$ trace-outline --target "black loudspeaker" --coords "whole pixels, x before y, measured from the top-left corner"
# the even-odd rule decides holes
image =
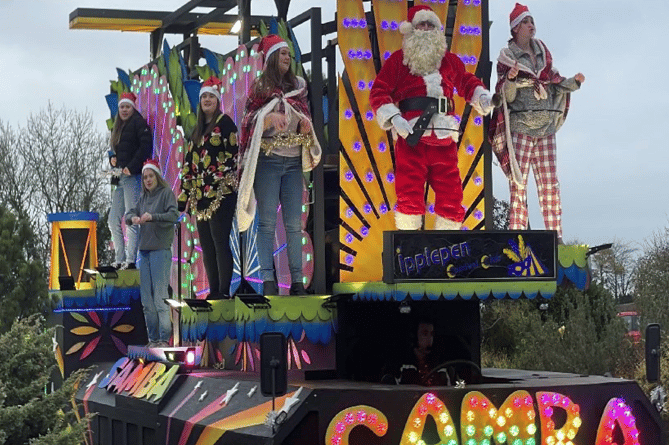
[[[661,330],[660,325],[656,323],[652,323],[647,325],[646,332],[645,352],[646,370],[646,374],[648,382],[658,382],[660,375],[660,346]]]
[[[287,340],[283,333],[276,332],[267,332],[260,335],[260,370],[261,392],[263,396],[280,396],[285,394],[287,390]]]

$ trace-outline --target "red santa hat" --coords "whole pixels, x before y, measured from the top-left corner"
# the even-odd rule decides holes
[[[130,92],[124,92],[126,93],[122,93],[119,99],[118,104],[119,106],[124,103],[128,103],[129,104],[134,108],[136,108],[136,101],[137,97],[134,93]]]
[[[528,7],[520,4],[521,3],[516,3],[515,7],[510,14],[510,28],[513,29],[526,17],[531,15]]]
[[[162,176],[162,174],[158,161],[153,159],[148,159],[150,160],[145,161],[142,168],[142,172],[143,174],[145,170],[149,169],[153,170],[158,174],[156,175]]]
[[[271,54],[280,49],[284,47],[288,47],[287,42],[277,35],[271,34],[264,37],[261,42],[259,46],[259,51],[264,54],[264,64],[266,64]]]
[[[199,94],[200,99],[204,93],[210,93],[216,96],[220,101],[222,83],[221,80],[214,76],[212,76],[204,82],[201,87]]]
[[[432,23],[437,29],[441,29],[442,25],[440,20],[436,13],[427,5],[416,5],[409,9],[408,14],[407,21],[403,21],[400,25],[399,29],[402,34],[410,34],[418,23],[426,21]]]

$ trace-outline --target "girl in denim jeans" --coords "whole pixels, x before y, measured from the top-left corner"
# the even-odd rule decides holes
[[[303,283],[302,268],[302,229],[301,222],[304,181],[303,172],[312,170],[320,162],[321,150],[312,127],[305,80],[295,75],[291,68],[292,60],[288,44],[277,35],[267,35],[261,42],[259,50],[264,56],[264,71],[251,88],[246,105],[241,131],[240,150],[241,166],[237,210],[239,230],[244,232],[251,224],[256,212],[256,201],[259,222],[257,240],[259,262],[264,295],[278,295],[273,256],[278,204],[281,204],[284,225],[286,229],[288,258],[291,277],[290,295],[306,295]]]
[[[171,249],[174,236],[174,224],[178,221],[179,214],[175,196],[163,178],[157,160],[148,160],[142,168],[142,192],[138,205],[127,212],[125,218],[126,224],[139,228],[140,284],[141,300],[144,312],[150,347],[168,347],[172,329],[168,305],[163,300],[168,298],[168,289],[172,256]]]

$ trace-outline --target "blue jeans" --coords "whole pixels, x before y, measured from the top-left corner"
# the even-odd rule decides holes
[[[287,251],[291,278],[291,282],[302,282],[302,236],[301,225],[303,185],[304,181],[302,169],[301,156],[293,157],[285,157],[271,154],[267,156],[261,153],[258,158],[254,187],[254,191],[257,202],[258,232],[257,237],[258,255],[260,266],[260,278],[264,281],[274,281],[274,245],[278,205],[281,203],[284,224],[287,237]]]
[[[160,341],[169,342],[172,332],[172,325],[170,319],[169,307],[163,300],[168,297],[168,288],[170,275],[171,257],[171,250],[139,250],[140,289],[141,299],[149,341],[155,342]]]
[[[112,193],[112,202],[108,219],[108,225],[110,230],[115,251],[115,263],[121,263],[125,261],[132,263],[136,262],[139,231],[139,225],[126,226],[126,231],[128,238],[127,246],[125,245],[122,227],[125,213],[132,208],[137,206],[139,200],[141,188],[141,179],[140,175],[126,175],[122,174],[120,178],[119,184]]]

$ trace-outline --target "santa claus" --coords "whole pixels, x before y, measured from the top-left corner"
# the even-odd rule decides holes
[[[377,121],[384,130],[391,130],[398,136],[395,149],[396,162],[395,183],[397,202],[395,213],[396,228],[403,230],[417,230],[421,228],[426,207],[425,200],[425,183],[429,184],[435,192],[436,230],[456,230],[460,228],[464,217],[462,185],[457,164],[457,143],[459,135],[459,120],[455,115],[452,95],[456,92],[470,103],[482,115],[488,114],[492,109],[492,95],[485,87],[482,81],[466,71],[464,64],[457,56],[447,51],[446,39],[440,19],[427,5],[413,6],[408,12],[408,20],[400,25],[400,32],[404,35],[402,48],[391,55],[375,79],[370,95],[370,103],[376,114]]]

